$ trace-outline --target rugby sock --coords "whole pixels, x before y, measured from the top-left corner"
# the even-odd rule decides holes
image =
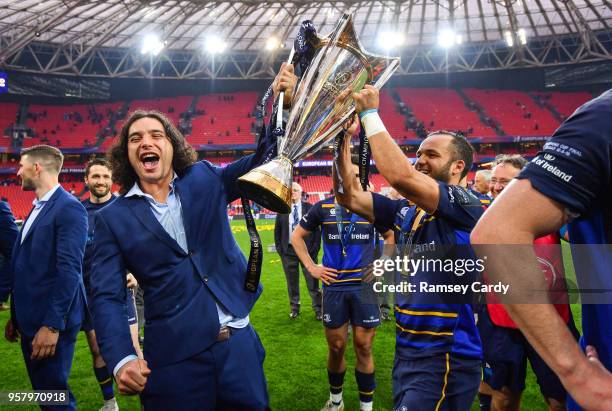
[[[492,396],[490,395],[479,393],[478,395],[479,399],[480,411],[491,411],[491,406]]]
[[[335,373],[328,370],[328,379],[330,387],[330,399],[334,405],[339,405],[342,401],[343,382],[344,382],[345,371],[341,373]]]
[[[375,374],[373,373],[370,374],[361,372],[356,369],[355,371],[355,375],[359,393],[360,403],[360,410],[364,411],[368,411],[372,410],[373,397],[376,385]]]
[[[100,386],[104,400],[108,400],[114,398],[113,385],[113,379],[108,371],[106,366],[98,368],[94,367],[94,372],[97,380]]]

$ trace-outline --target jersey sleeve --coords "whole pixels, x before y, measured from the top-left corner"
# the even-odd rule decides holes
[[[386,232],[387,230],[394,229],[394,226],[396,215],[401,207],[403,202],[402,200],[392,200],[382,195],[372,192],[374,219],[374,225],[379,232]]]
[[[562,204],[573,214],[583,214],[593,207],[598,199],[603,198],[611,186],[612,150],[612,92],[607,92],[605,95],[584,105],[559,127],[550,140],[544,145],[543,149],[523,170],[517,178],[528,179],[533,187],[542,194]]]
[[[439,203],[437,209],[434,214],[436,217],[443,218],[457,228],[466,231],[471,231],[482,214],[484,210],[484,208],[479,199],[462,186],[450,185],[442,182],[438,182],[439,186]]]
[[[301,227],[310,232],[314,232],[321,226],[323,219],[323,210],[321,202],[319,202],[312,206],[308,213],[303,215],[299,223]]]

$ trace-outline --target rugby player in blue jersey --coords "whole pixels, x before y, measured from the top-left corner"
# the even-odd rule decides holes
[[[583,291],[582,322],[583,335],[579,346],[552,304],[508,304],[507,308],[512,318],[541,356],[557,374],[570,395],[579,405],[568,401],[568,409],[612,410],[612,309],[610,293],[612,258],[612,120],[612,89],[584,104],[558,128],[543,149],[493,203],[472,233],[472,242],[484,245],[478,250],[488,255],[487,273],[497,280],[507,282],[511,289],[523,289],[523,297],[509,302],[526,302],[525,284],[532,285],[532,289],[540,288],[541,284],[534,283],[534,279],[541,278],[538,263],[532,247],[515,245],[531,245],[535,238],[558,230],[567,223],[578,284]],[[534,302],[542,302],[534,297]]]
[[[368,267],[375,258],[376,243],[378,239],[374,225],[336,203],[333,196],[316,203],[302,219],[292,234],[292,245],[301,261],[313,277],[323,282],[323,323],[329,350],[327,366],[330,389],[330,397],[322,409],[326,411],[340,411],[344,410],[343,395],[343,387],[346,365],[344,355],[347,344],[349,321],[353,331],[353,343],[356,355],[355,376],[359,393],[361,411],[371,411],[373,406],[373,397],[376,384],[375,379],[372,346],[376,328],[380,323],[380,312],[376,297],[372,294],[368,302],[363,293],[362,282],[368,274]],[[317,265],[308,252],[305,240],[312,233],[321,230],[324,254],[321,264]],[[393,244],[393,232],[389,230],[381,230],[386,244]],[[357,180],[358,166],[353,165],[353,179]],[[356,125],[347,131],[347,141],[356,129]]]
[[[356,108],[369,141],[377,169],[394,188],[407,199],[394,201],[374,193],[363,192],[351,177],[352,171],[348,159],[350,153],[349,142],[345,139],[339,162],[343,183],[343,194],[336,190],[336,198],[339,203],[379,226],[394,230],[397,244],[407,250],[453,248],[452,262],[474,258],[469,243],[469,233],[482,213],[483,207],[477,197],[459,184],[467,174],[473,162],[473,149],[464,137],[446,131],[431,133],[420,145],[414,167],[386,130],[378,115],[379,91],[368,85],[362,91],[352,94]],[[396,411],[469,410],[476,395],[481,378],[482,354],[481,343],[470,304],[445,302],[445,296],[435,295],[429,296],[396,294],[396,346],[393,373],[393,394]],[[420,270],[415,273],[415,278],[436,280],[444,277],[438,272],[424,272]],[[351,97],[351,90],[346,90],[338,100]]]

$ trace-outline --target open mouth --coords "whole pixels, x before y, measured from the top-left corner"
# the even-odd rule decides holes
[[[140,161],[142,162],[144,170],[154,170],[158,164],[159,160],[159,156],[155,154],[151,153],[145,153],[140,156]]]

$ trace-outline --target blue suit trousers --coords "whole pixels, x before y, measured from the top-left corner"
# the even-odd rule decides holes
[[[211,347],[186,360],[156,368],[151,373],[141,397],[141,401],[145,411],[167,411],[181,409],[182,411],[243,410],[262,411],[268,409],[268,399],[267,386],[263,370],[265,352],[257,334],[251,325],[244,328],[232,330],[232,335],[228,340],[214,343]]]
[[[41,360],[31,360],[33,337],[21,335],[21,346],[27,370],[29,376],[34,390],[64,390],[68,391],[69,401],[69,405],[45,405],[40,408],[46,411],[61,411],[76,410],[76,401],[74,396],[68,386],[68,380],[73,360],[75,345],[80,326],[68,329],[60,333],[56,347],[55,353],[52,357]]]

